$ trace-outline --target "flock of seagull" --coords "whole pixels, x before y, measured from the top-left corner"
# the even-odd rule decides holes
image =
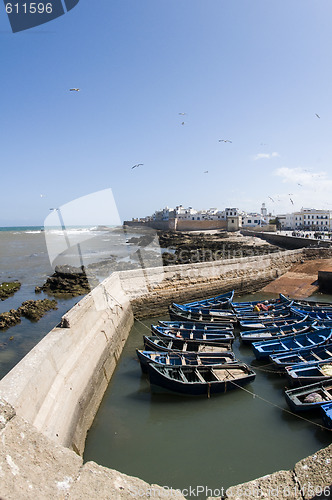
[[[232,140],[226,139],[219,139],[219,142],[228,143],[232,143]],[[143,163],[137,163],[130,168],[133,169],[134,169],[144,165]],[[69,91],[74,92],[78,92],[81,90],[78,88],[70,88]],[[184,116],[188,114],[184,112],[183,112],[181,112],[177,113],[181,116]],[[268,197],[274,204],[275,200],[272,197],[268,196]],[[315,113],[315,116],[319,119],[321,118],[319,114]],[[181,125],[184,126],[186,122],[182,120]],[[289,198],[293,206],[294,204],[294,200],[293,202],[292,198]],[[203,172],[205,173],[203,174],[207,174],[210,172],[207,170]],[[303,186],[299,183],[298,184],[299,186]],[[266,144],[261,144],[264,145]]]

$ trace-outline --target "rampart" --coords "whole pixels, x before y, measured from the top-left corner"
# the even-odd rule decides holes
[[[3,500],[63,498],[75,499],[84,498],[134,498],[132,492],[136,490],[147,491],[148,485],[140,480],[90,462],[83,465],[82,458],[86,434],[93,420],[118,360],[133,323],[135,317],[144,317],[165,312],[171,300],[183,301],[220,293],[233,288],[240,293],[258,290],[265,284],[287,271],[293,264],[313,257],[309,250],[294,250],[244,258],[114,273],[85,297],[63,316],[61,323],[50,332],[0,382],[0,471],[1,483],[0,496]],[[331,467],[323,480],[331,482]],[[155,491],[161,491],[160,497],[165,496],[165,491],[154,485]],[[319,473],[314,471],[316,461],[310,470],[313,476]],[[331,458],[331,451],[322,451],[325,455]]]
[[[253,236],[258,237],[274,245],[276,245],[286,249],[313,248],[331,248],[331,241],[327,240],[323,240],[311,238],[291,236],[270,232],[257,231],[257,230],[242,229],[241,233],[246,236]]]

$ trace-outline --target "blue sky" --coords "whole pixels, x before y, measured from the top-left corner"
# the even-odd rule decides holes
[[[42,225],[50,207],[57,207],[93,192],[111,188],[121,220],[145,216],[167,205],[171,207],[181,204],[199,209],[232,206],[249,211],[259,210],[263,201],[274,214],[288,212],[305,207],[332,209],[331,191],[332,129],[332,33],[330,25],[332,6],[331,1],[205,0],[82,0],[69,13],[43,26],[13,34],[3,7],[0,12],[1,72],[1,174],[0,225]],[[81,92],[68,92],[71,87],[79,87]],[[222,143],[219,139],[230,139],[232,143]],[[136,163],[144,163],[138,168],[130,168]]]

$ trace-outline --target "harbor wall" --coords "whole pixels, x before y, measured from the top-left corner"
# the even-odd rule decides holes
[[[61,322],[0,381],[0,451],[1,499],[32,498],[133,498],[132,491],[136,484],[147,490],[149,485],[140,480],[100,466],[91,462],[83,465],[82,457],[86,435],[100,404],[133,323],[134,315],[141,317],[166,312],[169,301],[196,298],[222,292],[233,288],[240,293],[253,291],[285,272],[295,263],[312,257],[309,251],[295,250],[245,258],[121,272],[113,274],[86,296],[64,315]]]
[[[288,236],[281,234],[244,229],[240,232],[245,236],[253,236],[258,237],[272,244],[289,250],[293,249],[306,248],[331,248],[331,241],[309,238],[292,236]]]

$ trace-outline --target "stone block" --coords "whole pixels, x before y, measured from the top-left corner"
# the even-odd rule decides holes
[[[277,500],[281,499],[296,500],[300,498],[297,491],[297,486],[292,472],[282,470],[242,484],[228,488],[226,491],[226,496],[223,498],[235,500],[246,500],[269,499]]]
[[[141,498],[167,498],[168,491],[161,487],[156,485],[150,485],[142,480],[99,465],[94,462],[87,462],[83,467],[76,482],[70,490],[68,500],[82,500],[96,498],[94,499],[131,500]],[[185,497],[173,489],[171,498],[177,500],[185,499]]]
[[[327,492],[329,487],[332,485],[332,444],[326,448],[319,450],[314,454],[300,461],[296,464],[294,469],[299,485],[304,500],[309,500],[316,496],[324,498],[323,494]]]
[[[20,417],[16,416],[11,418],[0,432],[0,481],[1,487],[0,494],[2,500],[51,500],[64,499],[77,477],[82,464],[82,459],[71,450],[56,445]]]

